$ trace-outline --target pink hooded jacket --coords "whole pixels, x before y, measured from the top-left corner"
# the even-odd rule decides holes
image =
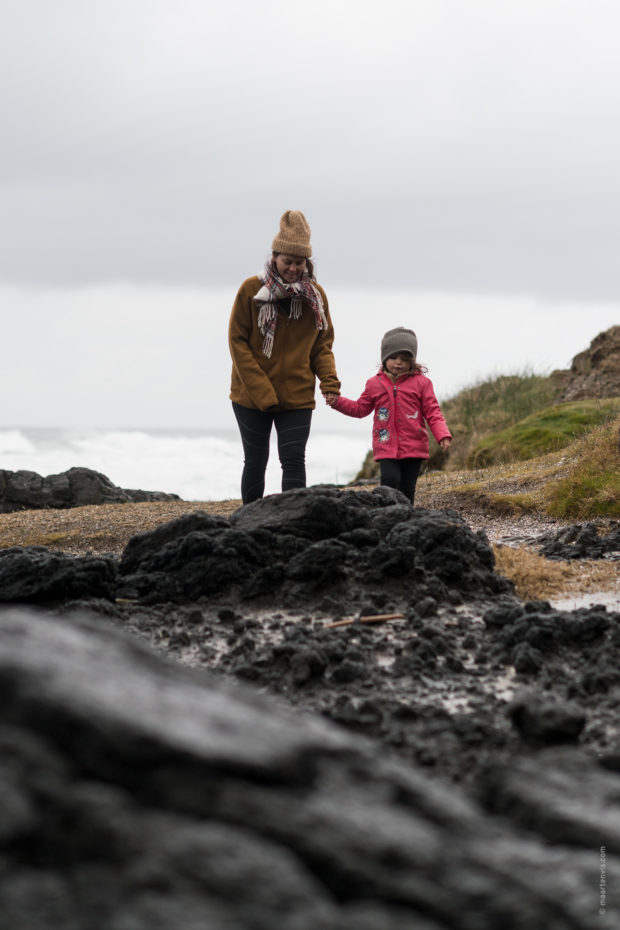
[[[419,372],[406,373],[393,382],[385,372],[381,371],[367,381],[364,391],[357,401],[339,395],[332,408],[352,417],[363,418],[374,409],[373,436],[373,452],[375,459],[429,458],[429,442],[425,424],[425,420],[437,441],[451,436],[434,393],[432,381]]]

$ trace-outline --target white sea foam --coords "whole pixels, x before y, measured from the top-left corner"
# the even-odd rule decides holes
[[[0,431],[0,457],[19,455],[27,455],[35,450],[33,444],[20,430],[8,430]]]
[[[239,435],[233,430],[195,431],[133,430],[113,430],[12,429],[0,431],[0,468],[15,471],[24,469],[44,475],[55,474],[74,466],[84,466],[103,473],[117,486],[177,493],[185,500],[207,501],[239,497],[243,455]],[[356,474],[371,442],[359,434],[331,433],[312,430],[307,449],[307,484],[345,483]],[[272,444],[266,479],[266,494],[280,491],[281,474],[274,437]]]

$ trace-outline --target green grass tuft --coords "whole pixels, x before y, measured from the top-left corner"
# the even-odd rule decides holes
[[[613,421],[592,431],[580,441],[576,450],[578,458],[577,463],[567,476],[553,483],[549,491],[547,510],[555,518],[571,520],[587,520],[599,517],[620,518],[620,451],[619,446],[620,416]]]

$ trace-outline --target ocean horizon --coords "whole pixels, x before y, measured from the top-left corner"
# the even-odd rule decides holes
[[[11,471],[28,470],[44,476],[61,473],[72,467],[86,467],[105,474],[115,485],[125,488],[174,493],[188,501],[211,501],[239,498],[243,456],[240,438],[236,429],[96,428],[0,427],[0,469]],[[370,435],[312,429],[306,452],[307,484],[346,484],[358,472],[370,446]],[[266,477],[266,495],[280,491],[281,474],[274,431]]]

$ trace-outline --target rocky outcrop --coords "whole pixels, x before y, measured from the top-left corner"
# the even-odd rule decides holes
[[[331,599],[332,610],[345,605],[349,609],[388,585],[395,599],[417,602],[429,595],[442,602],[510,590],[510,583],[495,573],[493,552],[485,534],[473,532],[456,512],[414,509],[400,492],[381,487],[367,493],[316,488],[297,490],[260,499],[236,511],[229,520],[198,513],[183,517],[153,531],[133,537],[124,551],[119,567],[122,595],[151,603],[166,601],[186,603],[204,596],[216,596],[230,592],[243,600],[268,597],[270,603],[290,608],[316,601],[323,596]]]
[[[78,615],[72,620],[10,609],[0,614],[0,807],[0,914],[6,927],[87,930],[234,930],[400,930],[404,928],[482,930],[588,930],[619,925],[620,839],[613,813],[620,790],[620,777],[578,754],[525,756],[517,765],[491,765],[479,782],[480,806],[455,788],[386,756],[383,747],[307,714],[297,714],[257,693],[165,661],[104,623]],[[601,848],[605,850],[603,887]]]
[[[560,403],[590,398],[620,397],[620,326],[614,326],[598,334],[592,341],[588,349],[576,355],[573,359],[570,370],[553,372],[551,376],[562,388]]]
[[[169,603],[189,604],[203,597],[266,601],[288,608],[325,602],[330,610],[362,608],[386,599],[386,589],[397,604],[417,603],[429,597],[436,602],[458,603],[464,599],[510,591],[513,586],[494,571],[494,555],[485,535],[472,532],[459,515],[450,511],[414,510],[399,492],[384,488],[358,493],[315,488],[269,497],[236,511],[231,520],[197,511],[130,539],[121,559],[69,556],[35,546],[0,550],[0,601],[20,603],[64,602],[82,598],[129,598],[146,604]]]
[[[77,557],[53,552],[44,547],[32,546],[28,547],[12,547],[0,551],[0,603],[54,604],[81,598],[114,600],[116,593],[116,563],[112,558],[92,557]]]
[[[20,510],[52,508],[68,508],[95,504],[169,500],[179,500],[178,495],[159,492],[123,489],[116,486],[103,474],[84,467],[74,467],[62,473],[45,477],[30,471],[14,471],[0,470],[0,513],[7,513]]]
[[[607,532],[600,532],[599,528],[596,523],[576,524],[562,528],[556,532],[540,536],[533,540],[531,544],[539,548],[540,553],[547,558],[564,560],[583,559],[599,559],[603,558],[620,559],[620,522],[614,521],[607,527]]]

